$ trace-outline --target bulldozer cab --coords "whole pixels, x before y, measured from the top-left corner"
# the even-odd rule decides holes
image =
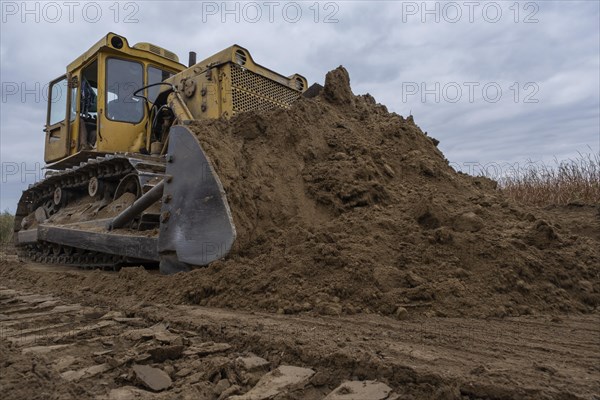
[[[148,109],[143,98],[133,95],[136,91],[148,85],[160,82],[185,69],[184,65],[180,64],[176,55],[169,51],[148,43],[139,43],[130,47],[125,37],[110,33],[69,65],[66,74],[50,82],[45,133],[45,160],[52,169],[62,169],[74,166],[98,154],[121,152],[144,152],[147,143],[146,138],[149,131],[148,117]],[[153,86],[142,91],[142,95],[152,102],[158,94],[159,87]]]

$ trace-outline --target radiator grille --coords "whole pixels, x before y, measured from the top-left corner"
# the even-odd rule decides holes
[[[248,111],[263,111],[275,108],[289,108],[292,103],[300,96],[300,92],[284,85],[243,68],[235,64],[231,64],[232,99],[233,109],[233,113]]]

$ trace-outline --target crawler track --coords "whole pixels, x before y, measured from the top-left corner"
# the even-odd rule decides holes
[[[19,249],[19,258],[22,260],[29,260],[40,263],[48,264],[73,265],[85,269],[102,269],[117,270],[128,261],[125,258],[120,256],[102,253],[66,246],[62,246],[47,242],[40,241],[36,244],[23,246]]]
[[[45,179],[33,185],[24,192],[19,203],[15,219],[15,232],[23,231],[39,222],[31,222],[35,219],[36,210],[40,209],[47,219],[44,223],[49,225],[71,213],[76,213],[83,209],[87,214],[79,219],[83,222],[92,221],[98,211],[110,204],[123,190],[119,185],[126,179],[137,179],[138,196],[148,190],[163,178],[165,167],[163,158],[138,155],[118,154],[89,159],[78,166],[59,171],[51,171]],[[76,265],[85,268],[117,269],[121,266],[132,261],[118,255],[96,252],[78,248],[74,246],[57,245],[49,242],[38,241],[37,243],[18,246],[19,257],[24,260],[49,264]],[[102,183],[104,192],[93,197],[88,195],[88,186],[92,178]],[[158,225],[157,217],[150,215],[144,221],[140,222],[136,228],[148,229]],[[60,201],[56,201],[56,190],[61,189],[61,195],[66,197]],[[72,211],[72,204],[79,202],[77,212]]]

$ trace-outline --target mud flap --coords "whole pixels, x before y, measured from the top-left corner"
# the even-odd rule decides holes
[[[161,273],[169,274],[190,269],[193,266],[204,266],[215,260],[222,258],[229,253],[236,237],[236,231],[223,187],[213,167],[194,134],[183,126],[175,126],[170,129],[165,184],[162,202],[160,230],[158,249],[161,260],[160,267]]]

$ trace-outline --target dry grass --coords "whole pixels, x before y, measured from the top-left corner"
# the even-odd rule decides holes
[[[11,242],[12,240],[14,217],[9,212],[5,211],[0,214],[0,246]]]
[[[555,205],[565,205],[575,203],[580,203],[594,205],[600,204],[600,155],[595,153],[589,154],[579,153],[579,158],[560,161],[555,160],[554,165],[549,165],[541,163],[528,163],[526,168],[514,170],[511,174],[498,179],[500,186],[506,195],[516,201],[525,204],[542,206]]]

